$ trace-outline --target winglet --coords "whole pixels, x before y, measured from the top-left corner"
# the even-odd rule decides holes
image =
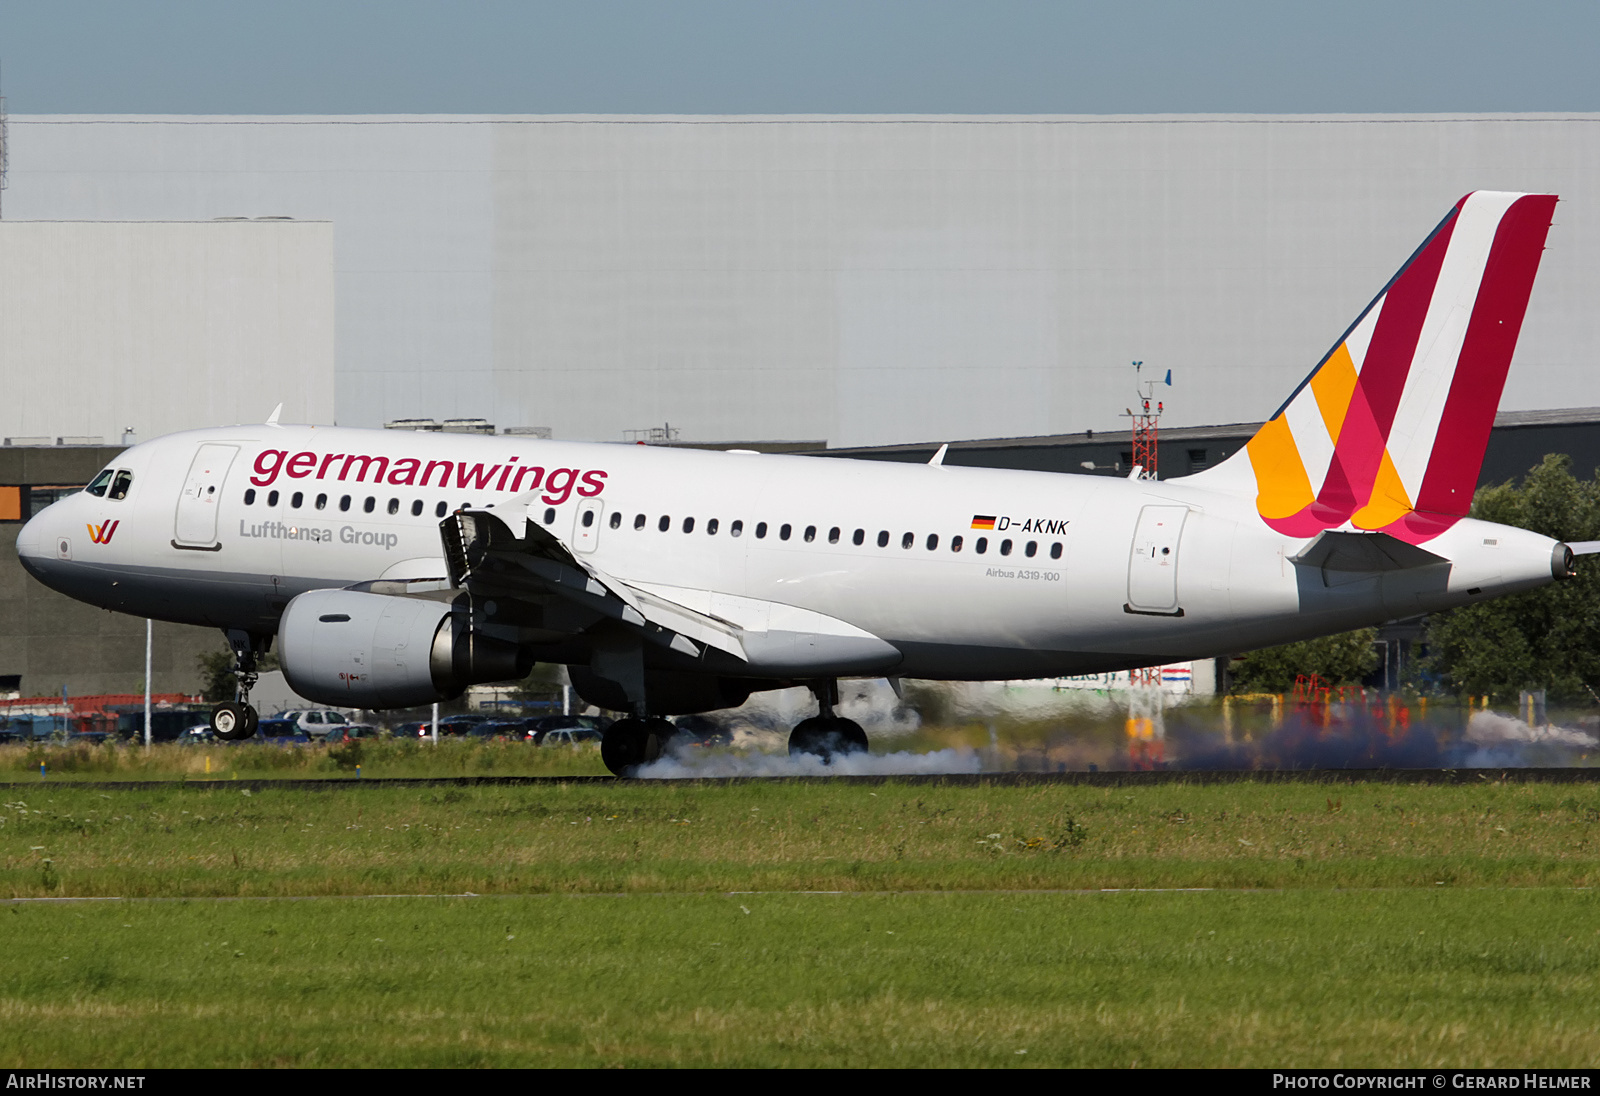
[[[937,467],[942,465],[949,448],[948,443],[943,443],[928,462],[929,466]]]
[[[265,421],[266,425],[279,425],[279,418],[283,408],[283,403],[280,401]]]

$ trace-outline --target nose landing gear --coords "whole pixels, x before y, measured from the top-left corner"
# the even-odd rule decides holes
[[[837,757],[868,750],[868,738],[863,728],[855,721],[835,715],[833,709],[838,700],[837,681],[832,678],[814,683],[810,686],[818,701],[820,714],[801,721],[791,732],[788,749],[791,756],[807,754],[820,758],[824,764],[829,764]]]
[[[210,728],[218,738],[233,741],[249,739],[257,733],[259,720],[258,712],[249,702],[249,695],[258,678],[257,668],[259,655],[265,653],[271,638],[229,629],[226,634],[235,656],[235,672],[237,688],[235,701],[215,705],[210,716]]]
[[[254,736],[258,728],[259,717],[255,708],[247,703],[228,702],[214,706],[210,716],[210,727],[217,737],[226,740],[243,740]]]

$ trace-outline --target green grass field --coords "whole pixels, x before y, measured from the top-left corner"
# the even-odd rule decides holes
[[[1527,783],[1460,785],[1170,784],[1142,787],[861,784],[798,782],[556,784],[537,786],[332,786],[322,789],[168,786],[133,790],[48,781],[4,790],[0,816],[0,896],[28,900],[0,908],[0,1063],[10,1066],[311,1065],[1594,1065],[1600,1061],[1600,907],[1596,895],[1600,786]],[[1139,893],[1128,888],[1208,888],[1210,892]]]

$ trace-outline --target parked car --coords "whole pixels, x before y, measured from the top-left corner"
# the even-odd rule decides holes
[[[194,707],[157,709],[152,712],[150,728],[153,742],[163,742],[179,740],[193,727],[209,723],[209,711]],[[124,739],[142,743],[144,736],[144,719],[142,710],[120,713],[117,724],[117,734]]]
[[[111,736],[109,732],[103,731],[75,731],[68,734],[67,739],[68,744],[80,744],[99,745],[105,742]]]
[[[343,713],[329,709],[309,709],[307,710],[292,710],[281,712],[275,718],[293,720],[307,736],[321,737],[336,727],[347,725],[350,721]]]
[[[549,734],[556,731],[582,731],[588,733],[577,741],[597,741],[604,731],[614,721],[609,718],[602,716],[568,715],[556,715],[543,717],[530,721],[529,735],[536,744],[543,744]]]
[[[378,728],[369,724],[348,723],[343,725],[329,728],[322,738],[323,742],[330,745],[380,737],[381,733]]]
[[[469,733],[475,737],[522,741],[531,741],[533,737],[531,727],[537,720],[530,718],[491,720],[475,725]]]
[[[590,743],[597,744],[603,740],[603,731],[590,728],[562,728],[545,732],[540,740],[541,746],[573,746]]]
[[[468,735],[473,727],[488,721],[488,716],[463,714],[443,717],[438,721],[438,732],[440,737]],[[395,729],[394,736],[408,738],[430,738],[432,734],[432,724],[431,720],[405,722]]]
[[[296,721],[282,718],[260,719],[257,733],[265,741],[271,744],[280,746],[301,745],[310,743],[313,739],[304,732]]]
[[[724,746],[730,744],[732,740],[731,730],[702,715],[684,715],[672,721],[677,729],[670,741],[673,748],[684,747],[705,747]]]

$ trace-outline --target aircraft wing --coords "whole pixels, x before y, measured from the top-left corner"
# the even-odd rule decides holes
[[[636,630],[645,640],[697,659],[705,646],[720,650],[744,662],[750,661],[737,633],[727,623],[627,585],[579,558],[546,529],[529,519],[520,538],[499,518],[485,511],[462,511],[445,518],[440,527],[451,584],[481,598],[560,599]]]

